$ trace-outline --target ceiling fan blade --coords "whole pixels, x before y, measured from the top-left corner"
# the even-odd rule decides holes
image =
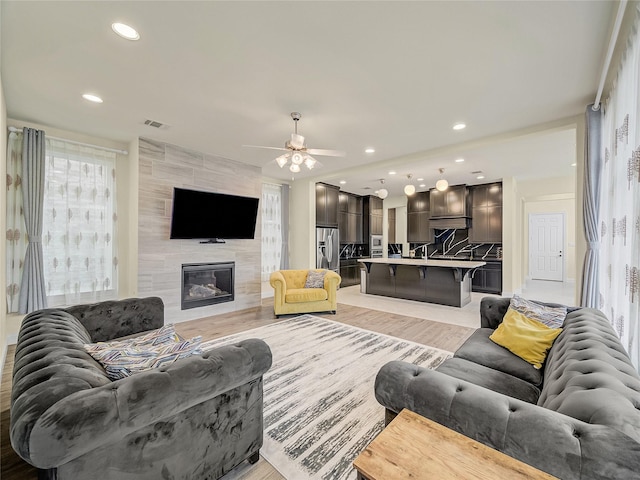
[[[306,152],[313,155],[330,156],[343,157],[347,154],[346,153],[342,151],[333,150],[319,149],[307,149]]]
[[[297,133],[292,133],[291,136],[290,145],[295,149],[302,149],[304,146],[304,140],[305,140],[304,136],[296,134]]]
[[[288,151],[288,149],[287,148],[277,147],[262,146],[254,145],[241,145],[244,147],[259,148],[277,150],[284,151]]]

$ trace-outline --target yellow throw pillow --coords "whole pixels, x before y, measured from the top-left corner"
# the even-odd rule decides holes
[[[502,322],[499,326],[489,338],[497,344],[503,346],[516,355],[533,365],[535,369],[540,369],[547,356],[548,351],[556,338],[561,332],[562,328],[551,328],[538,321],[529,318],[517,311],[509,308]]]

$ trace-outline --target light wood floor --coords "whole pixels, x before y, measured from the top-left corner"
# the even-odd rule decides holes
[[[347,305],[339,304],[337,314],[314,314],[328,319],[450,351],[455,351],[473,331],[473,329],[427,320]],[[176,324],[176,330],[185,337],[202,335],[204,341],[277,322],[273,313],[272,299],[265,299],[261,307]],[[7,480],[36,480],[37,476],[36,470],[19,458],[12,449],[9,439],[9,431],[11,379],[15,346],[9,346],[6,362],[4,366],[0,388],[0,478]],[[246,462],[227,476],[240,480],[279,480],[284,478],[272,466],[261,458],[257,464],[251,466]]]

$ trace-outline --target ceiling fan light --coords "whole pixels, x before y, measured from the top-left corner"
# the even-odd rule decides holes
[[[304,158],[304,162],[306,167],[311,170],[312,169],[314,168],[316,164],[316,160],[312,157],[309,155],[305,155]]]
[[[282,168],[287,164],[288,160],[289,154],[285,154],[280,156],[275,159],[278,165]]]
[[[448,187],[448,181],[444,179],[443,179],[436,181],[436,189],[439,191],[445,191]]]
[[[289,168],[292,173],[296,173],[300,172],[300,168],[299,164],[291,164]]]
[[[377,191],[377,194],[380,199],[384,199],[388,196],[388,192],[387,189],[383,188],[382,188]]]
[[[304,159],[302,154],[298,152],[294,152],[291,157],[291,159],[292,163],[296,165],[300,165],[302,164]]]
[[[409,185],[405,185],[404,189],[404,193],[408,196],[410,196],[414,194],[416,190],[415,186],[411,184],[407,184]]]

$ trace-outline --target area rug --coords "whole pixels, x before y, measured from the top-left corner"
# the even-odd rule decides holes
[[[207,342],[203,348],[208,349],[247,338],[261,338],[271,347],[274,364],[264,377],[264,445],[259,453],[288,480],[316,479],[339,480],[357,478],[351,463],[384,427],[384,409],[374,398],[374,379],[380,367],[390,360],[402,360],[433,369],[452,355],[449,352],[310,315],[304,315]]]

